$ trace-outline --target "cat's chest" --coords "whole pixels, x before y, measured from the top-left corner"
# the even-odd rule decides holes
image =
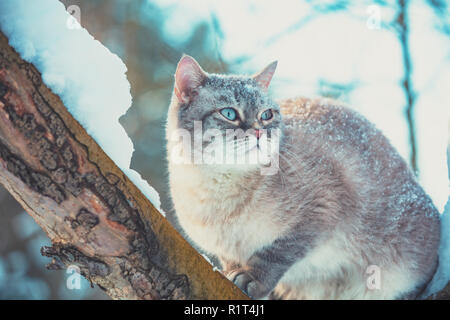
[[[225,258],[230,261],[245,263],[254,252],[266,245],[268,245],[275,240],[277,236],[271,226],[270,221],[252,220],[247,217],[238,218],[231,222],[213,223],[202,224],[187,217],[184,218],[180,216],[180,223],[190,238],[204,250],[216,256]]]
[[[198,245],[207,252],[236,261],[244,261],[258,249],[270,243],[279,236],[280,230],[274,222],[273,214],[274,204],[266,204],[258,203],[257,196],[241,189],[236,181],[212,181],[197,179],[181,179],[177,182],[177,177],[173,177],[171,184],[174,204],[178,219],[180,224],[189,237]]]

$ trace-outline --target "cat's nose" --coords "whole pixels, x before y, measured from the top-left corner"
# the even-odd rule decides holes
[[[258,129],[255,129],[255,135],[257,138],[258,140],[260,138],[262,134],[262,130]]]

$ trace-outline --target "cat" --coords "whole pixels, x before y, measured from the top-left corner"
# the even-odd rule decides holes
[[[309,99],[303,98],[290,99],[277,103],[269,97],[268,88],[277,66],[276,61],[254,76],[208,74],[192,57],[184,55],[177,65],[173,95],[169,106],[166,130],[170,189],[177,220],[188,238],[203,251],[218,258],[224,274],[252,298],[297,299],[411,299],[417,296],[431,278],[437,266],[440,236],[439,213],[418,183],[409,167],[378,129],[361,115],[336,101],[324,98]],[[256,144],[246,150],[245,155],[262,148],[259,142],[276,140],[278,147],[266,152],[270,159],[278,159],[275,173],[265,174],[261,171],[268,163],[208,163],[191,160],[200,153],[209,154],[234,151],[233,147],[242,149],[243,135],[237,135],[224,144],[213,145],[211,138],[195,134],[195,123],[201,124],[203,131],[210,129],[221,132],[238,129],[250,130]],[[191,148],[192,135],[201,140]],[[280,135],[270,135],[270,129],[280,131]],[[186,139],[182,145],[179,140],[183,133]]]

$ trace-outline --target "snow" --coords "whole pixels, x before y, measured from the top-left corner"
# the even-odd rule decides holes
[[[119,122],[119,117],[124,114],[131,105],[130,85],[126,76],[127,68],[119,58],[91,36],[85,28],[73,28],[73,17],[67,13],[63,4],[56,0],[31,1],[27,0],[0,0],[0,28],[9,39],[10,45],[27,61],[34,64],[41,73],[45,84],[58,94],[69,111],[96,141],[106,153],[155,206],[161,213],[159,195],[138,173],[130,168],[131,158],[134,150],[132,142]]]

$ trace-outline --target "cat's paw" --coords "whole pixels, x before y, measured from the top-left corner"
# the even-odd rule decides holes
[[[238,287],[252,299],[258,299],[262,298],[266,296],[270,293],[272,288],[269,288],[261,282],[257,280],[255,276],[253,275],[251,271],[242,269],[238,269],[228,273],[227,277]]]

